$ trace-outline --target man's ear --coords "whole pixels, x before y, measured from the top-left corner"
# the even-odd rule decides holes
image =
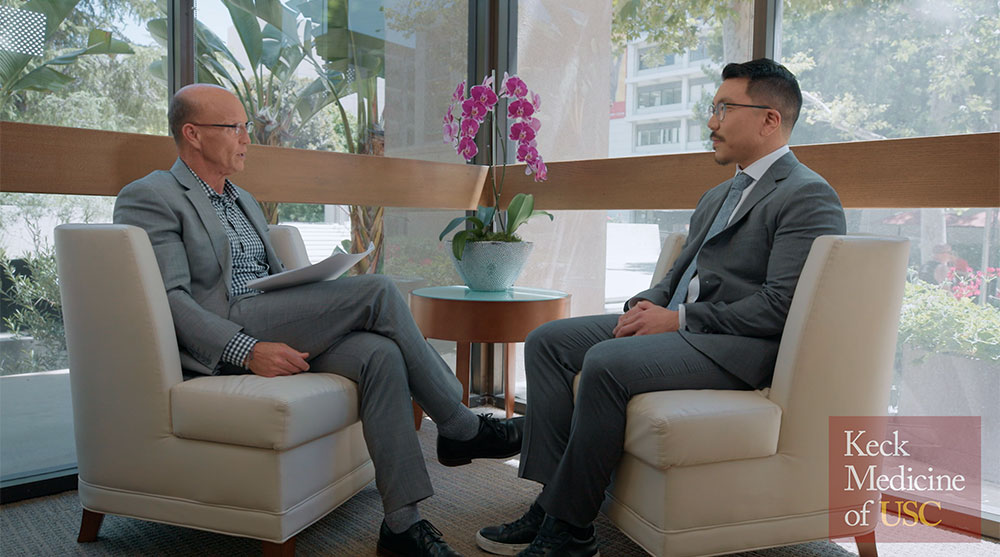
[[[182,140],[192,146],[200,146],[200,135],[197,127],[190,123],[184,123],[181,129]]]
[[[781,113],[775,109],[767,109],[764,124],[760,133],[764,136],[769,136],[781,129],[782,123]]]

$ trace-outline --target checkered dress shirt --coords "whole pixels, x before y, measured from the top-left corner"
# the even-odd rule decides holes
[[[209,186],[189,167],[188,168],[204,189],[226,233],[230,245],[232,257],[232,295],[257,294],[262,291],[246,287],[246,283],[254,279],[267,276],[269,268],[263,243],[258,234],[236,202],[238,196],[232,183],[227,179],[221,195]],[[244,363],[258,340],[239,331],[224,347],[222,361],[242,368]]]

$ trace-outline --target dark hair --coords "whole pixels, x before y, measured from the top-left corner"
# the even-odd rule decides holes
[[[722,72],[723,80],[735,78],[748,78],[747,93],[755,102],[767,104],[778,110],[782,117],[783,123],[787,123],[789,130],[793,127],[798,118],[802,103],[802,94],[798,83],[795,77],[788,69],[768,58],[762,58],[743,63],[731,63],[726,65]]]
[[[182,135],[181,130],[184,124],[188,122],[194,112],[195,108],[185,94],[175,93],[170,100],[168,108],[168,121],[170,132],[176,143],[180,143]]]

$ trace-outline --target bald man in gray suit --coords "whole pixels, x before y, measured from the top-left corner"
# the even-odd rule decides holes
[[[476,536],[481,549],[497,554],[560,557],[592,556],[599,554],[592,524],[623,449],[627,404],[631,397],[644,392],[681,389],[757,389],[769,384],[792,295],[813,240],[819,235],[845,233],[845,216],[836,193],[823,178],[800,163],[786,145],[803,101],[796,79],[788,70],[767,58],[723,68],[723,81],[713,101],[709,123],[717,163],[738,163],[737,175],[703,194],[694,212],[687,241],[673,267],[661,282],[627,301],[623,314],[582,317],[552,322],[533,331],[526,340],[527,418],[519,475],[544,485],[542,493],[521,518],[506,524],[484,528]],[[578,396],[574,402],[573,382],[580,375]]]
[[[379,555],[448,557],[458,555],[417,511],[417,502],[433,494],[413,424],[410,398],[415,399],[439,426],[438,453],[442,460],[460,464],[474,458],[508,458],[521,450],[521,424],[475,415],[460,403],[461,385],[435,350],[424,340],[398,290],[388,278],[378,275],[351,277],[262,293],[246,286],[249,281],[284,270],[272,247],[264,215],[251,195],[227,179],[243,169],[251,124],[239,99],[223,88],[207,85],[192,85],[181,89],[171,100],[168,119],[180,156],[169,171],[157,171],[126,186],[119,194],[114,211],[114,222],[142,227],[149,236],[167,292],[186,376],[249,373],[267,377],[287,376],[311,370],[341,374],[359,383],[361,420],[385,513],[378,540]]]

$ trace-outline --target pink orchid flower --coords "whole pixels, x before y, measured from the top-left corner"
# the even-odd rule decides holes
[[[458,147],[458,151],[467,161],[471,161],[475,157],[478,152],[478,148],[473,138],[465,135],[460,141]]]
[[[510,103],[508,107],[508,116],[512,118],[525,119],[530,118],[534,111],[532,104],[523,99],[519,99]]]
[[[528,93],[528,89],[524,81],[515,75],[514,76],[510,76],[505,72],[501,88],[503,96],[510,98],[524,98]]]
[[[457,144],[459,132],[460,132],[460,126],[458,122],[448,122],[446,121],[443,126],[444,142],[448,143]]]
[[[539,182],[543,181],[547,179],[547,168],[545,164],[539,156],[536,164],[534,180],[535,182]]]
[[[537,93],[531,92],[531,103],[533,107],[536,112],[540,110],[541,101],[541,97]]]
[[[511,126],[510,135],[510,139],[519,143],[523,143],[528,142],[534,139],[536,132],[528,123],[522,122],[516,122]]]
[[[474,99],[471,98],[466,100],[462,103],[463,115],[462,113],[463,118],[471,118],[481,122],[485,119],[488,109],[484,104]]]
[[[462,101],[464,97],[465,91],[466,82],[463,80],[456,88],[452,96],[452,102],[455,103]]]
[[[537,133],[541,126],[541,122],[535,118],[530,118],[525,120],[525,124],[526,123]]]
[[[487,110],[492,109],[498,101],[498,97],[492,88],[481,85],[472,87],[470,92],[471,98],[483,104],[487,107]]]
[[[480,127],[480,123],[474,119],[470,118],[466,118],[461,121],[461,136],[474,136],[478,131]]]
[[[481,84],[481,86],[487,87],[491,89],[493,88],[494,80],[492,73],[491,74],[484,76],[484,78]]]
[[[528,144],[522,144],[518,147],[517,154],[517,160],[520,162],[525,162],[532,166],[534,160],[539,156],[536,148]]]

